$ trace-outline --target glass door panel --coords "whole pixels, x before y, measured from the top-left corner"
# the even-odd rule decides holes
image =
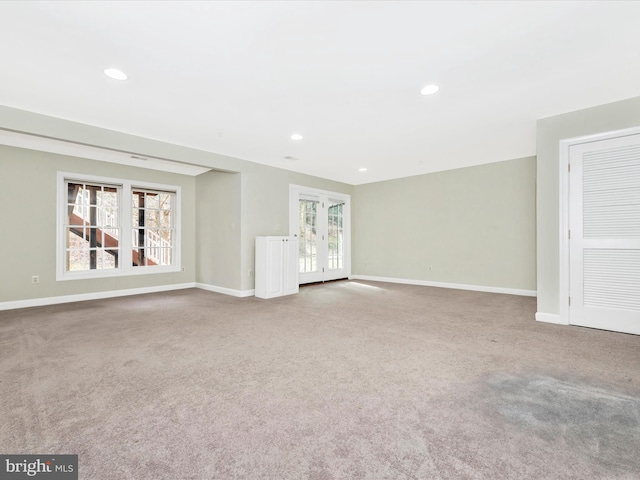
[[[350,272],[349,248],[350,222],[349,216],[350,195],[309,189],[302,187],[293,186],[290,190],[290,234],[298,238],[299,244],[299,284],[319,282],[349,277]]]
[[[319,201],[313,200],[299,199],[299,257],[300,267],[299,271],[301,274],[310,273],[314,273],[318,271],[318,211]]]
[[[340,270],[344,268],[344,230],[343,213],[344,202],[329,201],[328,210],[328,253],[327,258],[328,270]]]

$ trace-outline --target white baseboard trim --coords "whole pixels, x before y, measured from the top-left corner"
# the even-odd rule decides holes
[[[196,282],[195,285],[198,288],[209,291],[237,297],[245,297],[254,296],[255,292],[255,289],[247,290],[238,290],[206,284]]]
[[[533,290],[516,289],[499,287],[472,285],[428,281],[396,278],[361,275],[353,275],[348,278],[355,280],[375,281],[434,287],[455,289],[476,291],[524,296],[529,296],[533,297],[537,296],[537,292]]]
[[[564,324],[561,320],[561,316],[558,314],[552,314],[540,312],[536,312],[535,316],[535,320],[541,322],[549,323],[554,324]]]
[[[22,308],[42,306],[83,301],[109,298],[161,292],[191,288],[197,286],[193,283],[187,283],[157,286],[118,290],[105,291],[88,293],[30,299],[14,301],[0,302],[0,310],[8,310]]]

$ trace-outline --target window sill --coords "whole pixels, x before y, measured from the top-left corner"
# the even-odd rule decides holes
[[[56,276],[56,281],[63,281],[86,280],[94,279],[115,278],[131,276],[160,274],[173,273],[178,273],[182,271],[180,266],[159,267],[153,266],[151,267],[133,267],[132,269],[124,270],[117,270],[91,271],[65,272]]]

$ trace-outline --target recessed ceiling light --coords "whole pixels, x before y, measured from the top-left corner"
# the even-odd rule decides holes
[[[367,170],[367,168],[363,167],[358,169],[360,170],[358,171],[362,172],[366,172]]]
[[[303,136],[299,134],[292,134],[290,138],[293,140],[302,140],[303,138]]]
[[[430,84],[423,87],[420,92],[423,95],[429,95],[434,94],[439,91],[439,86],[432,84]]]
[[[108,68],[104,70],[104,74],[113,79],[118,80],[126,80],[128,77],[125,73],[120,70],[113,68]]]

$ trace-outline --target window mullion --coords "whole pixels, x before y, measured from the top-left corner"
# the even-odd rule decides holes
[[[130,272],[132,269],[132,200],[132,189],[130,183],[124,183],[122,187],[122,198],[120,214],[121,224],[122,239],[120,252],[122,256],[122,261],[121,263],[123,272]]]

